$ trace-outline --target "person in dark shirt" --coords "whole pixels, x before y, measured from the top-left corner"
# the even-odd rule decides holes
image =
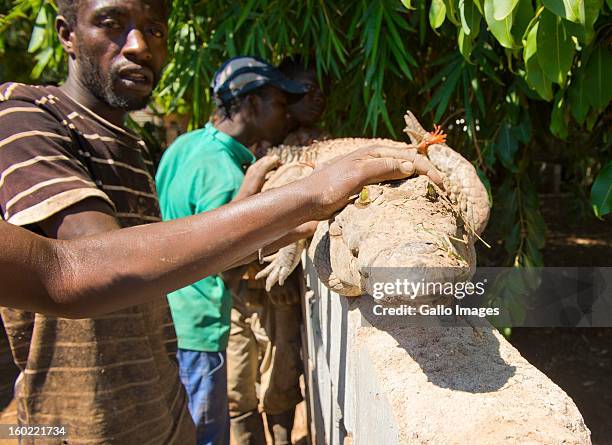
[[[313,141],[327,139],[328,135],[322,131],[319,125],[327,105],[327,99],[321,87],[317,77],[315,66],[312,60],[306,65],[301,57],[286,58],[279,66],[279,70],[287,77],[304,85],[307,89],[307,93],[298,101],[288,106],[289,118],[289,133],[284,142],[285,145],[310,145]]]
[[[296,406],[302,399],[299,378],[302,373],[301,346],[301,325],[300,282],[303,278],[301,267],[296,268],[282,286],[276,285],[266,292],[265,280],[253,278],[264,267],[256,262],[226,273],[226,284],[232,295],[231,328],[227,351],[228,383],[228,396],[231,419],[232,436],[237,445],[265,444],[264,424],[260,411],[265,413],[267,427],[274,444],[290,444]],[[278,132],[286,145],[307,145],[322,135],[317,125],[325,109],[326,100],[319,86],[313,66],[305,66],[301,59],[288,59],[279,66],[279,70],[288,78],[303,85],[305,94],[287,105],[287,127],[284,133]],[[276,143],[272,142],[263,147]]]

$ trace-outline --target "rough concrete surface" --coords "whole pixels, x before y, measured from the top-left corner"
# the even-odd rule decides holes
[[[366,355],[372,364],[380,393],[375,397],[384,397],[392,407],[399,444],[547,444],[590,444],[590,433],[572,399],[541,372],[529,363],[492,327],[473,328],[460,320],[457,327],[406,327],[401,317],[377,317],[371,314],[372,299],[361,298],[351,303],[352,311],[360,311],[363,323],[352,334],[353,351],[360,355]],[[354,437],[356,445],[361,442]],[[368,410],[365,406],[356,409]]]

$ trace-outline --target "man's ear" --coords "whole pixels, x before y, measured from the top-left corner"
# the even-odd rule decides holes
[[[69,56],[70,57],[74,57],[75,55],[76,38],[75,33],[72,27],[65,18],[66,17],[60,15],[56,17],[55,24],[56,31],[61,44],[64,49]]]
[[[261,107],[261,99],[258,95],[254,94],[249,94],[244,102],[245,110],[243,110],[247,113],[247,117],[251,120],[251,118],[256,118],[259,114]]]

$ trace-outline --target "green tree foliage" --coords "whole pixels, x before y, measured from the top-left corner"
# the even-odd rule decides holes
[[[473,161],[496,203],[489,238],[502,239],[509,265],[541,265],[546,228],[539,210],[537,190],[538,170],[542,162],[555,161],[566,165],[565,187],[575,192],[577,203],[588,203],[588,190],[593,182],[592,204],[600,216],[610,211],[610,169],[605,162],[611,158],[609,129],[612,86],[608,77],[612,68],[610,2],[601,0],[342,0],[245,0],[238,2],[211,0],[189,1],[173,0],[168,41],[171,58],[154,98],[158,111],[188,113],[192,129],[205,123],[212,108],[208,86],[214,71],[226,57],[243,54],[256,55],[277,63],[286,56],[299,54],[315,62],[321,81],[328,85],[329,107],[323,122],[332,135],[401,137],[402,115],[408,107],[428,126],[439,123],[448,131],[450,144]],[[30,78],[60,81],[65,74],[65,67],[52,26],[55,7],[47,0],[18,0],[0,19],[3,47],[21,48],[32,53]],[[23,78],[23,58],[14,58],[14,69],[0,72],[3,79]],[[28,29],[29,39],[23,42],[22,29]]]

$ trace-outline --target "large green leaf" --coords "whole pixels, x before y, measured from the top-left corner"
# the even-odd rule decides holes
[[[567,28],[572,34],[578,38],[580,42],[586,45],[590,44],[595,34],[594,29],[594,24],[598,17],[603,5],[603,0],[584,0],[585,19],[583,24],[568,21],[565,24]]]
[[[594,25],[603,7],[603,0],[585,0],[585,34],[584,43],[589,44],[592,40],[595,34],[594,29]]]
[[[516,253],[520,243],[520,223],[515,223],[505,240],[504,246],[506,250],[510,255]]]
[[[28,47],[28,53],[34,53],[41,49],[44,43],[46,31],[44,27],[38,26],[34,26],[33,29]]]
[[[563,95],[563,90],[559,90],[556,94],[551,115],[550,130],[552,134],[562,139],[566,139],[568,135],[568,111],[565,105],[565,99]]]
[[[597,109],[604,109],[612,99],[612,82],[610,82],[610,78],[612,67],[612,53],[609,48],[599,45],[595,51],[591,55],[585,68],[585,91],[590,104]]]
[[[513,11],[517,4],[518,4],[519,0],[495,0],[493,6],[493,16],[495,20],[500,21],[504,19],[510,15]]]
[[[568,99],[570,106],[571,113],[576,120],[581,124],[585,122],[590,106],[586,91],[584,69],[580,69],[575,72],[570,86],[568,90]]]
[[[596,216],[600,217],[612,212],[612,161],[610,161],[601,169],[594,182],[591,191],[591,202]]]
[[[517,7],[514,12],[514,17],[513,21],[512,34],[514,37],[516,42],[520,42],[523,38],[524,34],[531,22],[534,17],[534,12],[533,7],[530,1],[520,1]]]
[[[537,92],[545,100],[549,101],[553,98],[552,91],[551,82],[544,74],[537,57],[537,35],[539,23],[536,23],[529,32],[525,43],[524,56],[526,71],[525,79],[529,87]]]
[[[31,73],[32,78],[37,79],[39,78],[51,60],[52,57],[55,50],[51,47],[46,47],[40,52],[36,54],[35,59],[37,63],[36,64]]]
[[[468,61],[470,61],[470,57],[472,52],[473,47],[472,40],[470,36],[466,35],[463,28],[460,27],[458,37],[458,45],[460,52],[464,57]]]
[[[491,32],[498,41],[503,47],[511,49],[515,48],[515,45],[513,37],[511,33],[513,19],[511,14],[506,17],[502,20],[497,20],[494,16],[495,0],[484,0],[484,16]]]
[[[529,143],[531,138],[532,128],[530,117],[527,112],[522,112],[520,120],[517,125],[513,127],[512,131],[514,136],[521,142],[525,144]]]
[[[586,125],[587,131],[591,132],[599,119],[601,115],[600,111],[593,108],[592,107],[587,115],[586,121]]]
[[[498,206],[493,208],[496,224],[498,224],[501,230],[506,233],[510,232],[516,221],[516,215],[518,211],[518,201],[517,197],[518,191],[513,180],[511,175],[507,175],[506,178],[495,194],[495,201]]]
[[[548,10],[544,10],[540,19],[537,34],[537,55],[539,63],[546,76],[552,81],[561,85],[565,84],[567,74],[571,67],[575,50],[575,46],[561,19]]]
[[[478,34],[480,26],[481,16],[473,0],[459,0],[459,9],[461,21],[461,26],[463,30],[465,35],[470,36],[471,39],[475,39]]]
[[[432,28],[435,29],[439,28],[443,23],[445,19],[446,15],[446,8],[445,4],[443,0],[433,0],[429,12],[429,21]]]
[[[523,57],[526,63],[530,59],[537,56],[537,35],[539,24],[539,22],[536,22],[529,32],[525,41],[524,42],[524,48]]]
[[[544,6],[555,14],[568,20],[576,23],[585,24],[585,7],[584,0],[543,0]]]
[[[519,146],[517,141],[513,134],[511,125],[507,123],[503,123],[501,126],[496,146],[497,155],[502,164],[507,168],[514,171],[516,168],[514,158]]]
[[[525,217],[527,225],[528,234],[529,238],[533,241],[537,249],[541,249],[545,246],[546,234],[546,224],[541,214],[537,210],[536,208],[525,209]]]
[[[47,12],[44,4],[40,9],[37,15],[34,26],[32,30],[28,47],[28,52],[34,53],[41,49],[44,43],[47,30]]]
[[[444,0],[446,7],[446,15],[449,20],[457,27],[461,26],[459,15],[457,8],[458,4],[458,0]]]
[[[413,2],[410,0],[401,0],[402,3],[406,9],[410,10],[417,9],[413,7],[411,3]]]

